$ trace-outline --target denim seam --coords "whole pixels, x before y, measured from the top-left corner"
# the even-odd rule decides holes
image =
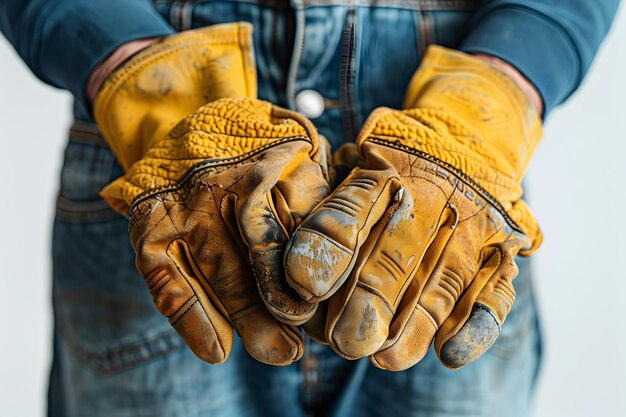
[[[379,0],[375,1],[369,0],[302,0],[303,7],[338,6],[373,7],[383,7],[414,10],[470,10],[476,7],[477,2],[470,0]],[[247,1],[245,0],[230,0],[233,1]],[[264,0],[258,0],[262,3]]]
[[[357,19],[354,7],[350,6],[346,13],[344,20],[344,25],[341,42],[339,77],[339,96],[342,112],[342,121],[345,141],[354,141],[356,134],[356,127],[357,121],[355,120],[357,112],[354,87],[355,69],[356,41],[357,43],[356,34]]]
[[[291,62],[288,70],[286,88],[286,100],[288,107],[292,110],[296,110],[295,101],[295,96],[296,92],[299,67],[304,47],[306,19],[304,10],[301,4],[300,0],[292,0],[292,4],[294,11],[295,27],[293,51],[291,57]]]
[[[107,144],[96,125],[92,123],[80,121],[76,120],[69,129],[69,142],[77,143],[94,146],[102,148],[109,149]]]
[[[418,31],[416,31],[419,35],[418,44],[420,49],[418,55],[423,56],[427,50],[428,46],[435,42],[435,38],[433,17],[430,11],[420,9],[418,12],[418,18],[416,24]]]
[[[172,2],[169,14],[169,23],[178,31],[183,31],[191,29],[193,26],[193,16],[194,4],[195,2],[187,0],[176,0]],[[158,1],[154,3],[168,3]]]
[[[190,30],[193,26],[193,14],[194,6],[192,2],[188,1],[183,1],[182,8],[180,12],[180,17],[181,21],[180,24],[181,30]]]
[[[59,195],[57,199],[55,217],[56,220],[72,223],[99,222],[123,218],[123,216],[110,208],[104,200],[78,201],[71,200]]]
[[[59,331],[64,337],[66,343],[73,354],[79,359],[97,371],[104,373],[112,373],[164,355],[172,351],[184,347],[185,345],[181,338],[176,334],[171,332],[171,327],[154,336],[143,339],[133,343],[115,348],[106,348],[96,352],[91,352],[78,344],[73,339],[67,332],[60,329]]]

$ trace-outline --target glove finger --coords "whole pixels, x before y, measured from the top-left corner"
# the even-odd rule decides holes
[[[261,300],[256,304],[232,315],[233,326],[241,338],[248,353],[258,361],[266,364],[284,366],[288,365],[300,359],[303,355],[304,339],[300,330],[296,327],[279,322],[265,307]]]
[[[240,337],[248,353],[260,362],[278,365],[286,365],[300,358],[303,350],[303,340],[298,330],[283,325],[273,318],[263,306],[259,296],[251,273],[237,247],[228,239],[223,239],[218,243],[221,250],[217,250],[213,243],[191,247],[180,240],[177,245],[172,245],[169,251],[176,254],[176,259],[180,260],[184,259],[194,275],[202,284],[203,291],[217,308],[222,311],[222,315],[228,318]],[[189,239],[197,242],[197,237],[192,234]]]
[[[273,317],[265,307],[259,295],[251,272],[243,256],[233,247],[229,247],[220,241],[220,247],[227,247],[222,253],[213,246],[207,246],[201,249],[202,253],[194,255],[203,270],[202,275],[206,278],[207,292],[211,293],[214,303],[220,303],[251,356],[261,362],[276,365],[287,365],[299,359],[303,352],[303,339],[301,333],[294,327],[281,323]]]
[[[466,245],[464,231],[456,229],[446,244],[445,234],[434,243],[426,254],[414,281],[417,288],[410,290],[411,296],[415,297],[413,303],[407,298],[403,313],[398,316],[398,323],[394,323],[393,336],[389,338],[390,342],[383,345],[382,349],[371,357],[372,363],[381,369],[396,370],[407,369],[420,361],[427,352],[440,326],[446,319],[465,290],[466,283],[470,283],[479,268],[478,255],[471,253],[471,245]],[[436,256],[440,244],[446,245],[440,256]],[[432,273],[428,270],[435,264]],[[423,283],[420,291],[420,282]]]
[[[294,233],[288,243],[284,262],[287,281],[303,299],[313,302],[324,300],[332,295],[347,278],[356,261],[359,250],[365,241],[371,229],[383,215],[403,185],[391,170],[369,170],[361,169],[355,171],[325,200],[313,211]]]
[[[299,359],[303,352],[303,337],[298,329],[278,322],[265,307],[261,299],[253,276],[244,254],[247,250],[237,228],[234,208],[237,197],[233,194],[221,196],[220,217],[214,216],[211,230],[200,227],[188,232],[188,241],[203,242],[189,247],[193,253],[188,256],[196,261],[197,275],[203,277],[204,288],[214,302],[219,305],[241,338],[247,351],[260,362],[277,365],[287,365]],[[208,207],[214,204],[207,202],[204,206]],[[229,230],[230,234],[224,233],[224,229]],[[198,213],[200,217],[208,213]]]
[[[330,300],[328,338],[336,351],[346,358],[354,359],[371,355],[377,351],[387,339],[390,326],[397,308],[412,280],[426,250],[430,245],[441,225],[453,214],[444,208],[440,213],[430,208],[414,208],[412,195],[406,189],[398,204],[391,207],[371,232],[359,255],[359,260],[353,272],[344,288],[350,288],[351,291],[340,290]]]
[[[261,298],[272,314],[283,322],[295,325],[302,324],[312,317],[316,308],[315,304],[303,300],[286,282],[283,265],[284,249],[290,235],[314,207],[329,194],[328,183],[319,165],[307,157],[311,146],[306,141],[288,143],[272,149],[272,153],[257,163],[246,176],[252,179],[259,178],[259,182],[248,195],[241,196],[238,205],[238,221],[240,233],[244,238],[249,249],[251,262]]]
[[[484,263],[476,277],[451,314],[441,327],[436,336],[435,346],[443,365],[453,369],[458,369],[476,360],[491,347],[499,335],[501,326],[509,312],[515,299],[515,292],[512,282],[519,272],[514,258],[528,241],[527,237],[513,233],[508,240],[501,244],[490,247]]]
[[[196,354],[211,363],[224,362],[231,348],[234,326],[250,354],[257,359],[266,363],[287,364],[300,357],[303,345],[301,335],[294,335],[294,329],[282,326],[265,311],[257,289],[247,261],[237,241],[230,236],[224,219],[215,212],[214,194],[192,190],[185,205],[172,199],[148,200],[136,209],[136,213],[148,213],[131,227],[131,238],[138,254],[137,263],[141,272],[145,274],[166,267],[169,274],[179,278],[178,285],[163,287],[166,291],[154,289],[155,301],[162,313],[171,318],[179,312],[184,319],[174,326]],[[189,210],[189,207],[202,207],[204,210]],[[199,305],[193,304],[196,297]]]
[[[224,362],[230,354],[233,340],[233,331],[231,326],[225,318],[224,312],[217,306],[213,304],[205,292],[199,279],[190,263],[182,241],[176,241],[171,243],[165,252],[162,247],[146,244],[141,246],[137,256],[137,265],[140,271],[145,278],[155,304],[160,312],[169,319],[170,323],[196,355],[204,361],[215,364]]]

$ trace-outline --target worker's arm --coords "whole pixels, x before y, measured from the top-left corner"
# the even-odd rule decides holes
[[[483,5],[473,19],[470,31],[460,46],[462,51],[493,56],[511,64],[539,90],[543,100],[544,116],[570,96],[580,85],[590,66],[601,42],[607,33],[620,0],[571,0],[567,1],[551,0],[493,0],[483,1]]]
[[[92,71],[104,58],[108,56],[121,45],[133,40],[157,37],[173,33],[172,29],[155,10],[153,4],[147,0],[4,0],[0,4],[0,30],[14,46],[20,56],[38,78],[51,85],[68,90],[80,101],[84,100],[85,84]]]

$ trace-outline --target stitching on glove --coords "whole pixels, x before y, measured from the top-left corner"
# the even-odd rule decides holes
[[[113,77],[105,82],[109,85],[116,84],[107,97],[111,98],[114,97],[116,91],[127,83],[119,82],[120,79],[124,80],[133,77],[134,73],[153,63],[157,59],[175,54],[182,50],[193,48],[204,45],[210,46],[239,45],[239,41],[223,42],[207,42],[207,39],[186,39],[165,47],[157,48],[157,50],[147,52],[145,56],[142,56],[139,62],[132,61],[127,64],[128,66],[115,73]],[[107,119],[109,126],[113,114],[107,111],[111,101],[109,98],[103,105],[104,111],[110,115]],[[107,87],[103,85],[101,92]]]
[[[509,287],[509,282],[502,278],[499,278],[494,287],[494,292],[499,293],[508,302],[512,305],[515,299],[515,294]]]
[[[477,192],[495,208],[496,208],[513,229],[523,234],[526,234],[517,223],[512,219],[499,201],[471,178],[455,167],[431,155],[404,145],[400,145],[395,143],[391,143],[385,140],[375,137],[371,137],[367,140],[378,144],[410,153],[435,164],[443,167],[450,171],[460,179],[465,184]]]
[[[328,239],[330,238],[326,235],[313,229],[312,229],[302,226],[298,228],[298,231],[306,231],[310,233],[315,234],[319,236],[323,239],[328,241],[339,249],[351,255],[353,252],[352,250],[344,246],[337,242],[333,239]]]
[[[425,314],[428,319],[430,319],[430,323],[432,324],[434,330],[436,331],[439,327],[439,326],[433,316],[418,302],[419,303],[415,306],[415,310],[418,310]],[[406,330],[406,325],[402,331],[403,334]]]
[[[474,305],[475,308],[479,308],[486,311],[488,314],[494,318],[494,320],[498,327],[498,330],[501,331],[501,325],[499,320],[494,314],[492,310],[488,307],[481,303],[476,302]]]
[[[240,40],[222,41],[213,41],[213,39],[209,39],[206,35],[194,34],[193,38],[189,39],[180,39],[176,41],[171,41],[166,45],[162,44],[150,51],[145,51],[139,62],[132,59],[125,66],[121,71],[117,72],[109,81],[116,83],[119,79],[133,76],[135,72],[151,64],[157,59],[168,56],[185,49],[194,48],[198,46],[213,46],[236,45],[240,45]],[[229,33],[227,34],[220,34],[224,37],[233,35]],[[197,39],[198,35],[203,38]],[[114,91],[116,91],[121,85],[118,86]],[[211,34],[211,36],[216,36],[216,34]]]
[[[175,241],[172,241],[168,246],[167,255],[170,259],[178,271],[180,275],[191,290],[196,298],[200,298],[196,290],[196,286],[201,287],[210,304],[218,311],[220,315],[232,325],[232,323],[228,311],[221,302],[220,298],[216,296],[215,290],[206,279],[202,273],[200,272],[199,276],[189,277],[186,272],[182,270],[178,262],[170,255],[169,248]],[[200,305],[204,313],[208,318],[211,315],[206,311],[201,303]],[[192,285],[191,281],[195,280],[197,285]],[[187,243],[181,236],[181,240],[187,245]],[[189,266],[193,269],[192,265]]]
[[[386,137],[382,135],[377,135],[375,136],[369,136],[368,140],[378,143],[381,143],[377,141],[383,141],[397,147],[404,147],[419,152],[424,152],[405,145],[397,144],[397,137],[391,137],[393,136]],[[428,147],[442,150],[446,152],[456,154],[480,164],[484,164],[484,160],[469,155],[469,154],[454,150],[449,148],[438,146],[435,144],[429,144]],[[497,187],[502,188],[509,193],[518,194],[515,189],[509,186],[507,182],[503,181],[499,181],[485,177],[479,176],[478,178]],[[491,168],[496,172],[500,174],[500,176],[508,179],[512,182],[517,181],[515,178],[496,168]],[[425,152],[424,155],[428,155],[434,158],[437,158]],[[459,172],[458,168],[454,168]],[[444,163],[446,162],[442,161],[440,162]]]
[[[156,273],[153,277],[146,278],[149,288],[148,288],[151,294],[155,294],[160,292],[161,288],[162,288],[167,284],[162,282],[166,280],[172,278],[168,270],[164,268],[157,268]]]
[[[190,296],[188,300],[172,315],[169,321],[171,325],[174,325],[182,318],[192,309],[194,305],[200,302],[195,294]]]
[[[394,308],[390,301],[387,298],[382,292],[375,288],[367,284],[360,281],[357,281],[356,286],[361,288],[366,291],[380,298],[385,304],[389,309],[389,310],[393,312]],[[345,306],[342,310],[342,315],[345,310]]]
[[[441,273],[441,279],[440,284],[445,284],[450,288],[444,288],[452,295],[454,300],[458,300],[460,297],[464,289],[463,280],[459,274],[447,267],[443,267]],[[448,290],[452,289],[453,291]]]
[[[256,303],[251,305],[231,314],[231,319],[234,321],[238,319],[249,315],[253,313],[260,308],[265,308],[264,304],[262,302],[258,302]]]
[[[131,213],[131,221],[134,223],[148,213],[138,213],[137,219],[133,219],[136,215],[137,210],[139,205],[150,198],[168,192],[173,192],[181,190],[190,182],[197,179],[200,173],[211,168],[239,163],[244,160],[249,159],[266,150],[284,143],[292,141],[304,141],[310,143],[310,139],[303,136],[293,136],[280,139],[260,147],[244,154],[228,158],[223,158],[209,159],[198,163],[192,166],[183,176],[178,182],[151,189],[146,190],[136,197],[129,211]]]

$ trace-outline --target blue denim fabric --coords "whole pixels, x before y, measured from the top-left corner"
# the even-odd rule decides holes
[[[519,259],[520,275],[514,282],[518,297],[495,345],[480,360],[456,372],[441,365],[432,349],[418,365],[404,372],[386,372],[373,367],[367,360],[345,361],[328,348],[307,339],[304,358],[289,367],[271,367],[252,360],[237,339],[228,362],[214,367],[197,359],[153,305],[144,282],[135,269],[133,251],[127,235],[127,220],[110,210],[98,195],[99,189],[123,173],[87,115],[79,107],[66,151],[54,229],[53,258],[54,354],[49,393],[49,416],[114,416],[333,416],[342,417],[393,416],[527,416],[540,359],[540,338],[528,259]],[[417,1],[381,0],[370,5],[365,1],[293,0],[293,9],[286,1],[229,1],[157,2],[157,9],[177,30],[229,21],[250,20],[256,27],[254,36],[260,97],[294,109],[294,96],[303,89],[316,89],[325,99],[326,110],[313,123],[335,146],[352,139],[372,108],[380,106],[400,107],[407,84],[427,45],[433,42],[454,47],[461,39],[476,1]]]

